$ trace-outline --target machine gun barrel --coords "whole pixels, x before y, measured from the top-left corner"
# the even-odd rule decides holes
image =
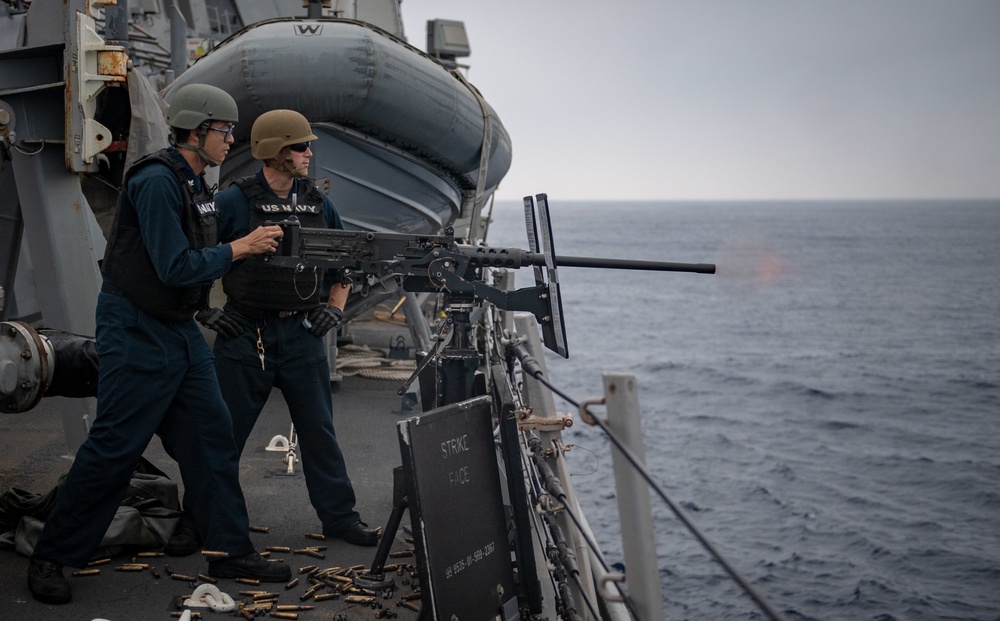
[[[666,262],[639,260],[580,257],[558,255],[555,260],[556,267],[573,267],[659,271],[665,271],[710,274],[716,273],[716,264]]]
[[[557,255],[554,260],[554,267],[577,267],[607,269],[621,269],[715,274],[717,268],[714,264],[666,262],[642,260],[598,258],[592,257],[581,257]],[[547,265],[548,259],[545,254],[512,248],[499,248],[484,246],[457,245],[458,251],[469,258],[473,265],[519,268],[528,265],[543,267]]]

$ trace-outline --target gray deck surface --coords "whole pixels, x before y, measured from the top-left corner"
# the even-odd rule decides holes
[[[0,549],[0,620],[45,621],[106,619],[110,621],[170,619],[177,598],[193,591],[189,584],[168,578],[163,566],[168,563],[173,571],[189,575],[207,572],[207,562],[199,553],[185,558],[144,558],[159,568],[161,577],[156,579],[148,572],[133,573],[114,571],[114,567],[131,559],[131,553],[118,556],[95,577],[69,577],[74,590],[71,604],[54,607],[34,601],[26,587],[27,560],[10,549]],[[300,567],[316,564],[320,567],[371,566],[376,548],[360,548],[337,540],[317,541],[304,536],[322,529],[309,502],[300,463],[292,475],[286,475],[281,453],[263,450],[273,435],[288,435],[290,422],[280,393],[274,392],[249,441],[241,463],[241,481],[247,501],[251,524],[269,527],[269,533],[251,533],[260,551],[266,546],[329,546],[322,560],[303,555],[275,553],[270,557],[287,561],[295,578]],[[358,498],[357,510],[370,526],[384,526],[390,515],[392,499],[392,469],[401,463],[395,424],[405,416],[393,412],[401,406],[396,391],[402,382],[348,377],[334,396],[334,422]],[[34,492],[48,492],[60,474],[69,468],[61,418],[56,412],[58,397],[24,414],[0,414],[0,489],[15,487]],[[256,587],[220,579],[217,586],[240,602],[239,590],[265,589],[280,593],[279,604],[315,604],[316,610],[299,612],[301,621],[333,619],[344,612],[349,620],[377,618],[372,607],[335,600],[316,602],[299,600],[309,585],[305,579],[288,591],[282,583]],[[417,613],[399,606],[401,596],[413,590],[394,574],[396,585],[392,599],[377,598],[380,604],[404,621],[417,618]],[[158,439],[153,439],[145,455],[180,485],[180,476],[176,464],[165,456]],[[405,515],[392,550],[406,550],[409,518]],[[229,614],[208,613],[203,618],[239,618]],[[387,562],[416,562],[411,558],[389,558]]]

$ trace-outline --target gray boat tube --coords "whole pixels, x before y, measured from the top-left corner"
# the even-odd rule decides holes
[[[174,91],[188,83],[208,83],[224,89],[237,100],[240,121],[235,132],[238,143],[247,141],[252,123],[263,112],[277,108],[296,109],[314,123],[326,122],[347,127],[400,149],[453,178],[461,191],[476,191],[484,134],[491,137],[482,194],[488,196],[508,171],[511,160],[511,141],[502,123],[487,103],[485,109],[470,85],[418,49],[369,24],[352,20],[279,18],[255,23],[234,34],[192,65],[162,93],[167,102]],[[487,133],[484,118],[491,124]]]

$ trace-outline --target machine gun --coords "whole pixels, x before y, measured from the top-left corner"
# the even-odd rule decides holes
[[[431,360],[438,359],[435,399],[430,400],[435,407],[475,397],[474,376],[479,356],[469,339],[470,313],[481,300],[499,309],[533,313],[540,325],[545,346],[566,359],[568,350],[557,272],[559,266],[667,271],[714,274],[716,265],[581,257],[557,257],[554,250],[547,195],[537,194],[537,216],[535,202],[530,196],[523,198],[529,245],[529,250],[463,244],[457,241],[451,227],[442,235],[415,235],[302,228],[295,216],[275,223],[282,228],[283,233],[278,251],[267,259],[272,265],[301,271],[318,268],[341,271],[348,282],[360,283],[363,291],[376,281],[394,277],[405,292],[446,292],[445,321],[440,325],[435,351],[426,356],[411,377],[398,391],[401,396]],[[534,267],[535,286],[513,290],[503,290],[485,282],[485,268],[523,268]]]
[[[714,274],[716,265],[564,256],[556,257],[552,241],[551,227],[546,194],[538,194],[539,219],[535,219],[535,207],[532,197],[525,197],[524,202],[530,250],[460,244],[450,227],[441,235],[416,235],[302,228],[294,216],[279,222],[270,222],[282,227],[283,233],[278,251],[267,259],[274,266],[303,270],[318,267],[341,271],[350,282],[361,282],[363,292],[375,281],[390,277],[397,277],[403,290],[410,292],[447,292],[452,298],[483,300],[500,309],[531,312],[541,324],[546,346],[563,357],[568,357],[558,284],[557,271],[558,266],[665,271]],[[535,286],[509,291],[499,289],[484,282],[484,267],[517,269],[529,266],[535,267]],[[538,221],[541,225],[543,250],[539,248]]]

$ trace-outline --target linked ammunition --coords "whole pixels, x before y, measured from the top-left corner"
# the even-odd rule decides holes
[[[286,553],[291,552],[291,548],[287,546],[266,546],[265,549],[266,551],[275,552],[282,552]]]
[[[285,590],[289,590],[293,588],[298,585],[299,581],[299,578],[295,578],[285,585]]]
[[[76,571],[73,572],[72,575],[78,577],[98,575],[100,574],[100,569],[96,568],[88,569]]]
[[[107,558],[102,558],[93,560],[88,563],[88,567],[97,566],[111,563],[111,558]]]
[[[198,572],[197,577],[198,579],[208,583],[215,584],[219,581],[212,577]]]
[[[308,532],[305,536],[312,539],[319,540],[326,540],[326,536],[321,534],[309,533]]]
[[[202,550],[201,554],[208,558],[225,558],[229,556],[229,554],[225,552],[218,551]]]
[[[259,579],[243,578],[236,578],[235,580],[242,583],[246,584],[255,585],[260,585],[261,581]]]
[[[265,526],[257,526],[252,525],[248,528],[252,532],[263,533],[267,533],[269,532],[269,528]]]

